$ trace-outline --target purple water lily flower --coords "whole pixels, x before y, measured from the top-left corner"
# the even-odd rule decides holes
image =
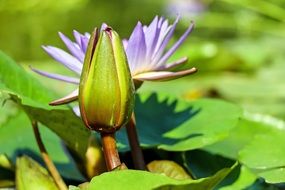
[[[123,40],[123,42],[126,52],[127,57],[133,80],[140,83],[144,81],[164,81],[182,77],[190,74],[196,72],[196,68],[192,68],[175,72],[170,70],[182,64],[187,62],[187,56],[171,63],[166,63],[170,57],[185,40],[192,30],[194,26],[192,22],[184,33],[172,47],[167,52],[165,49],[173,34],[179,19],[179,16],[171,26],[165,18],[156,16],[149,26],[143,26],[140,21],[137,24],[128,40]],[[58,48],[51,46],[43,46],[44,50],[53,58],[77,74],[78,78],[60,75],[31,68],[36,72],[47,77],[75,84],[79,84],[79,80],[88,43],[91,34],[86,33],[83,35],[76,31],[72,31],[76,42],[72,41],[60,32],[59,35],[69,51],[68,53]],[[68,103],[77,99],[78,93],[78,87],[75,91],[64,97],[50,103],[52,105],[56,105]],[[102,28],[107,27],[103,23]]]
[[[176,72],[171,72],[170,70],[179,65],[187,62],[187,57],[182,58],[176,61],[171,63],[166,63],[170,57],[184,41],[191,32],[194,26],[193,22],[179,39],[169,50],[165,52],[165,49],[173,34],[179,19],[179,16],[172,25],[169,25],[167,20],[161,17],[156,16],[149,26],[143,26],[139,21],[137,24],[130,37],[128,41],[124,41],[126,52],[128,59],[131,72],[134,80],[145,81],[152,81],[157,80],[161,81],[173,79],[177,78],[196,72],[196,68],[193,68]]]

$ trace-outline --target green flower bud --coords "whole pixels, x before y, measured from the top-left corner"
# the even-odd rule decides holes
[[[89,42],[83,66],[83,69],[80,81],[79,92],[79,104],[82,117],[85,124],[88,128],[101,132],[114,132],[129,121],[134,105],[134,86],[128,64],[126,55],[120,38],[116,32],[109,27],[107,27],[99,33],[97,29],[94,30]]]

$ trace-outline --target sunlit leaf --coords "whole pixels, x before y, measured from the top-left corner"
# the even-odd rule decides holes
[[[89,137],[90,133],[84,126],[80,119],[69,109],[65,106],[61,106],[60,108],[54,107],[49,106],[48,103],[56,97],[50,90],[45,87],[18,65],[10,58],[4,54],[5,53],[0,52],[0,89],[2,100],[4,96],[5,97],[9,96],[9,98],[15,102],[28,114],[30,118],[39,121],[49,128],[59,136],[83,159],[84,159],[88,141],[87,140]]]
[[[273,130],[273,131],[263,134],[256,135],[255,137],[245,148],[240,151],[240,155],[239,160],[244,164],[251,169],[251,171],[255,173],[259,176],[264,178],[268,183],[280,183],[285,181],[285,151],[284,153],[285,145],[285,131]]]
[[[126,170],[117,171],[105,173],[93,178],[89,185],[89,190],[94,190],[94,189],[98,190],[103,189],[105,190],[107,185],[109,190],[114,190],[120,187],[124,187],[125,190],[132,190],[134,189],[139,190],[162,189],[170,189],[177,190],[175,189],[184,190],[210,190],[214,188],[218,183],[230,173],[234,166],[230,168],[226,168],[221,170],[214,175],[210,177],[196,180],[176,180],[160,174],[155,174],[148,172],[144,171]]]
[[[243,149],[246,145],[252,141],[253,137],[257,134],[264,133],[268,133],[271,129],[267,126],[263,124],[243,118],[239,121],[238,126],[233,129],[228,137],[222,141],[216,143],[212,145],[205,147],[204,146],[204,150],[210,151],[212,153],[217,154],[233,159],[237,159],[239,151]]]
[[[249,114],[242,119],[237,126],[226,139],[210,146],[204,148],[204,149],[213,153],[222,155],[233,159],[237,159],[259,177],[263,177],[267,182],[272,183],[279,183],[285,181],[284,171],[285,161],[284,155],[285,133],[285,124],[282,120],[275,118],[271,116],[259,114]]]
[[[22,112],[17,116],[10,120],[4,126],[0,128],[0,144],[4,145],[6,146],[0,146],[0,154],[3,153],[7,154],[8,158],[9,158],[15,161],[18,155],[26,154],[34,158],[34,159],[41,160],[38,146],[37,146],[30,122],[27,116]],[[40,126],[39,128],[44,143],[46,147],[49,154],[62,174],[66,177],[82,180],[82,176],[78,172],[74,164],[70,158],[66,155],[61,143],[60,139],[55,135],[50,130],[45,127]]]
[[[231,190],[244,189],[251,186],[256,180],[257,176],[250,171],[250,170],[243,166],[242,166],[240,170],[240,172],[238,178],[231,184],[220,188],[220,190]]]
[[[200,148],[218,141],[226,137],[231,129],[234,128],[238,121],[241,114],[240,108],[236,105],[219,100],[204,99],[200,100],[192,101],[177,100],[172,96],[161,94],[141,93],[136,102],[135,113],[136,114],[137,128],[141,144],[145,147],[155,147],[166,150],[175,151],[182,151]],[[120,148],[127,148],[128,143],[125,131],[122,130],[117,133],[117,139],[121,144]]]
[[[48,106],[48,102],[52,100],[55,96],[46,88],[42,86],[39,82],[29,75],[27,73],[20,65],[18,65],[10,58],[2,52],[0,50],[0,74],[1,92],[11,93],[20,97],[23,104],[48,109],[52,109],[52,107]]]

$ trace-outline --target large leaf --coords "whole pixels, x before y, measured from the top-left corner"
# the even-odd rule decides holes
[[[199,178],[213,175],[215,173],[223,168],[231,166],[235,161],[221,156],[216,154],[212,154],[208,152],[199,150],[195,150],[191,151],[183,152],[183,160],[185,166],[188,170],[195,178]],[[215,189],[219,190],[222,189],[228,190],[233,189],[233,190],[240,189],[244,189],[248,187],[253,185],[257,178],[258,177],[254,173],[244,166],[239,166],[234,169]]]
[[[215,173],[223,168],[229,167],[235,163],[235,161],[226,158],[218,155],[212,154],[208,152],[199,150],[193,150],[191,151],[183,152],[182,154],[183,164],[192,175],[195,179],[203,178],[209,176],[214,175]],[[234,169],[238,171],[238,168]]]
[[[137,97],[135,111],[137,124],[137,128],[141,144],[145,147],[158,147],[156,148],[172,151],[182,151],[200,148],[223,139],[228,135],[230,130],[235,127],[241,114],[240,108],[236,105],[219,100],[209,99],[204,99],[192,101],[181,100],[177,100],[172,96],[162,94],[142,93]],[[120,130],[117,135],[117,139],[121,144],[120,149],[127,149],[128,144],[126,134],[124,130]]]
[[[271,116],[259,114],[247,114],[239,123],[238,125],[225,140],[216,143],[210,146],[204,148],[204,149],[213,153],[219,154],[233,159],[237,159],[254,173],[258,176],[262,177],[268,182],[272,183],[276,183],[285,182],[285,177],[283,172],[285,164],[284,146],[285,142],[285,122],[279,119],[275,118]]]
[[[238,157],[239,151],[243,149],[248,143],[250,143],[256,134],[265,133],[267,133],[272,129],[264,124],[260,123],[244,118],[242,118],[238,123],[237,127],[233,129],[228,137],[222,141],[218,142],[214,144],[203,148],[203,149],[213,153],[217,154],[233,159],[237,159]]]
[[[134,189],[139,190],[162,189],[170,189],[177,190],[175,189],[184,190],[210,190],[214,188],[219,182],[227,176],[234,167],[234,166],[230,168],[226,168],[221,170],[214,175],[210,177],[196,180],[176,180],[160,174],[155,174],[144,171],[126,170],[117,171],[105,173],[97,177],[93,178],[89,185],[89,190],[95,190],[106,189],[106,187],[111,190],[119,189],[123,187],[124,190],[132,190]]]
[[[28,106],[23,106],[25,111],[34,119],[40,122],[56,133],[60,137],[64,140],[66,144],[80,155],[80,156],[85,155],[89,137],[90,133],[83,124],[80,118],[79,118],[72,112],[68,110],[47,110],[39,108],[36,108]]]
[[[19,115],[8,121],[4,126],[0,128],[0,144],[6,146],[0,146],[0,154],[3,153],[7,154],[7,156],[15,161],[17,156],[24,154],[28,155],[39,161],[41,161],[39,150],[33,132],[29,119],[22,111]],[[65,151],[62,146],[60,139],[55,135],[50,130],[45,127],[40,126],[39,128],[42,135],[41,136],[49,154],[59,170],[64,177],[69,178],[81,180],[82,176],[78,172],[73,162],[70,158],[66,156]]]
[[[240,151],[240,155],[239,160],[253,171],[253,172],[262,177],[269,183],[280,183],[285,182],[285,151],[284,153],[285,147],[285,131],[275,130],[268,133],[256,135],[252,142],[248,144],[245,148]]]
[[[13,100],[24,109],[27,114],[33,119],[39,121],[49,128],[59,136],[76,152],[84,159],[85,153],[87,146],[87,140],[89,136],[90,132],[85,128],[81,121],[68,107],[64,106],[58,107],[60,108],[48,106],[48,102],[50,102],[55,97],[50,90],[46,88],[11,59],[0,51],[0,90],[2,99],[8,95]]]
[[[19,110],[17,106],[12,102],[6,100],[10,98],[8,97],[10,96],[6,95],[0,91],[0,127],[5,125],[4,124],[10,119],[17,115],[17,114]]]
[[[52,108],[48,106],[48,102],[52,100],[54,96],[48,89],[43,87],[39,82],[29,75],[27,74],[25,70],[18,65],[10,58],[0,51],[0,83],[1,83],[0,87],[1,91],[5,91],[9,93],[14,94],[21,97],[23,104],[28,105],[32,105],[36,107],[43,107],[48,109]]]
[[[229,190],[246,189],[248,187],[250,187],[256,180],[256,175],[251,172],[250,170],[243,166],[240,168],[240,172],[238,177],[235,181],[235,182],[231,184],[220,188],[220,190]]]

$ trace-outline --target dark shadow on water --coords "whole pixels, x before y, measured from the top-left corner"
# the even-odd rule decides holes
[[[145,100],[143,102],[139,96],[136,97],[135,112],[136,116],[137,128],[141,144],[150,144],[155,145],[162,144],[166,144],[170,145],[175,143],[178,140],[162,136],[166,133],[169,132],[179,126],[193,117],[201,111],[201,109],[195,109],[191,106],[179,111],[175,111],[178,103],[177,100],[171,100],[168,98],[162,99],[164,100],[159,100],[157,93],[153,93]],[[124,128],[117,133],[117,140],[121,143],[128,146],[128,143],[126,134],[126,130]],[[202,134],[192,134],[184,138],[194,138]],[[128,151],[128,148],[124,149]]]

